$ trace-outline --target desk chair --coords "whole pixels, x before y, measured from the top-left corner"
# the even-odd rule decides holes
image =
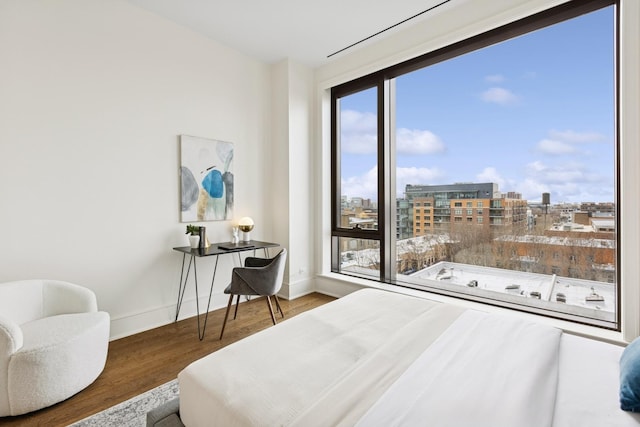
[[[252,296],[265,296],[267,301],[273,324],[277,324],[270,297],[274,295],[277,308],[283,318],[285,317],[280,306],[277,294],[282,285],[287,253],[286,249],[282,249],[275,257],[270,259],[264,258],[246,257],[244,267],[237,267],[233,269],[231,282],[223,292],[230,295],[220,337],[222,339],[225,328],[233,301],[234,296],[236,296],[236,306],[234,316],[234,320],[237,316],[239,301],[241,295]]]

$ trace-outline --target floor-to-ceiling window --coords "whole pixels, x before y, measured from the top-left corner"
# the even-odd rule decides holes
[[[333,156],[332,263],[333,271],[544,314],[616,329],[619,325],[618,224],[616,90],[616,7],[613,1],[572,2],[332,89]]]

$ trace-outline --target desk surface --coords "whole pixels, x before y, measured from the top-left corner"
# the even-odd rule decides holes
[[[188,246],[180,247],[174,247],[173,250],[200,257],[224,254],[258,249],[262,249],[280,246],[276,243],[266,242],[252,240],[249,242],[241,242],[236,245],[229,242],[223,242],[213,243],[207,248],[202,249],[198,248],[192,248]]]

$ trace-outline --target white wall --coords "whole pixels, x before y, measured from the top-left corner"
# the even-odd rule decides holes
[[[266,194],[270,184],[265,158],[270,150],[271,117],[270,67],[120,0],[78,0],[40,1],[2,0],[0,8],[0,282],[28,278],[53,278],[82,284],[96,291],[100,308],[111,313],[113,338],[171,321],[175,309],[181,256],[170,248],[186,245],[185,225],[179,222],[179,137],[180,133],[235,142],[235,218],[250,215],[255,221],[254,239],[273,240],[274,219],[264,212],[271,207]],[[215,285],[214,305],[220,307],[227,302],[221,293],[228,280],[234,258],[222,256]],[[229,240],[230,222],[205,222],[211,241]],[[208,289],[212,262],[199,263],[202,296]],[[189,287],[181,317],[194,314],[194,291]]]
[[[272,202],[273,223],[277,240],[289,248],[288,265],[282,292],[287,298],[294,298],[314,291],[313,266],[315,214],[312,207],[315,191],[312,178],[314,165],[311,158],[313,113],[314,93],[313,72],[308,67],[290,60],[284,60],[272,67],[272,89],[274,94],[272,107],[273,127],[273,156],[269,164],[273,169],[273,181],[269,198]]]
[[[453,2],[435,10],[425,22],[394,33],[380,41],[373,40],[341,55],[332,62],[316,70],[317,94],[320,101],[316,139],[320,142],[313,150],[317,160],[316,179],[316,209],[320,214],[316,235],[318,242],[316,260],[319,276],[316,282],[316,290],[341,297],[363,285],[363,281],[350,280],[330,274],[330,136],[329,91],[331,87],[498,27],[565,2],[565,0],[474,0]],[[629,340],[640,335],[640,265],[637,261],[640,256],[640,198],[638,194],[640,154],[640,128],[637,121],[640,116],[640,40],[638,26],[640,19],[640,3],[636,0],[621,0],[620,86],[621,90],[620,102],[621,178],[619,183],[623,197],[620,205],[622,234],[620,249],[621,255],[623,333],[619,334],[607,334],[593,328],[583,328],[574,324],[577,331],[589,334],[603,334],[612,339]]]

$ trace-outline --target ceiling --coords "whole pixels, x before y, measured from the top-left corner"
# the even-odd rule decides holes
[[[324,0],[320,1],[290,0],[126,0],[130,3],[157,14],[264,62],[273,63],[288,58],[314,68],[324,64],[336,57],[387,36],[394,32],[427,19],[457,0],[405,0],[396,2],[380,0]]]

